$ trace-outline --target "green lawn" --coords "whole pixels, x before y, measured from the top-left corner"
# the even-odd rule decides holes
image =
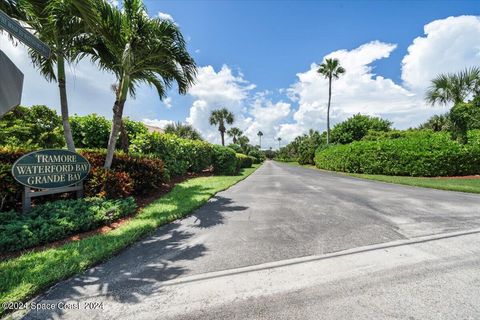
[[[473,193],[480,193],[480,179],[472,178],[447,178],[449,177],[442,178],[411,177],[399,176],[371,175],[367,174],[354,174],[348,173],[347,175],[360,178],[399,184],[431,188],[454,191],[468,192]]]
[[[416,177],[396,176],[376,175],[335,172],[335,173],[366,179],[392,183],[423,187],[445,190],[466,192],[475,193],[480,193],[480,179],[472,178],[438,178]],[[314,165],[301,165],[296,162],[281,162],[289,165],[305,167],[315,169],[317,169]]]
[[[234,176],[223,176],[203,177],[191,179],[176,185],[171,192],[150,204],[129,222],[110,232],[103,234],[99,234],[54,248],[38,252],[27,253],[15,258],[0,263],[0,315],[6,312],[2,306],[3,302],[24,301],[42,290],[59,281],[81,272],[92,266],[108,259],[121,250],[162,225],[187,215],[200,206],[218,192],[226,189],[244,179],[256,170],[260,166],[255,164],[253,168],[243,169],[240,175]]]

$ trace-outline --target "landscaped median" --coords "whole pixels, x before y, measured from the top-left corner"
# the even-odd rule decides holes
[[[290,161],[286,162],[282,162],[280,163],[323,171],[365,179],[398,184],[437,189],[444,190],[464,192],[475,193],[480,193],[480,177],[474,177],[470,176],[462,177],[421,177],[399,176],[376,175],[368,174],[364,174],[348,173],[324,170],[325,169],[319,169],[312,165],[301,165],[297,162]]]
[[[42,290],[59,281],[81,272],[94,265],[106,260],[124,248],[162,225],[187,215],[197,208],[202,205],[216,193],[225,189],[244,179],[256,170],[261,165],[255,165],[251,168],[245,168],[237,176],[215,176],[195,178],[177,184],[172,191],[145,207],[133,218],[116,229],[106,233],[100,233],[77,241],[73,241],[58,247],[47,249],[42,251],[25,253],[18,257],[0,262],[0,314],[5,314],[4,303],[23,301],[31,297]]]

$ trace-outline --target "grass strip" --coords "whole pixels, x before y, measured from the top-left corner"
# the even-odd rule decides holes
[[[480,193],[480,178],[467,178],[431,177],[421,177],[399,176],[376,175],[338,172],[328,171],[329,172],[365,179],[398,184],[437,189],[451,191],[455,191],[473,193]],[[312,165],[301,165],[297,162],[281,162],[289,165],[321,170]]]
[[[0,262],[0,315],[6,313],[2,303],[24,301],[57,282],[84,271],[92,266],[108,259],[127,246],[138,240],[162,225],[185,216],[208,201],[216,193],[226,189],[252,174],[261,165],[254,165],[254,167],[245,169],[237,176],[218,176],[194,178],[176,185],[171,192],[155,201],[143,209],[140,213],[127,223],[112,231],[104,234],[99,234],[54,248],[38,252],[30,252],[9,260]]]

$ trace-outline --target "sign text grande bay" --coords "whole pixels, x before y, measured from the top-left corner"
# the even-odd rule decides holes
[[[82,156],[76,153],[66,150],[48,149],[33,152],[25,155],[16,161],[12,168],[12,174],[17,181],[27,187],[41,189],[51,189],[64,187],[79,183],[88,175],[90,168],[89,162]]]

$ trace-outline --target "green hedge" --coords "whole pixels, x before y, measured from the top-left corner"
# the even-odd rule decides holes
[[[215,174],[226,175],[235,175],[237,172],[237,159],[235,151],[227,147],[222,146],[218,145],[213,145],[213,156],[212,160],[214,172]]]
[[[75,233],[88,231],[125,216],[133,213],[136,209],[135,201],[131,198],[119,200],[107,200],[99,198],[86,198],[77,200],[62,200],[46,203],[33,208],[27,215],[17,213],[13,211],[5,212],[0,212],[0,253],[12,252],[44,244],[63,239]]]
[[[132,151],[144,154],[150,154],[160,158],[165,162],[165,177],[169,178],[173,176],[180,176],[185,174],[189,171],[194,172],[199,172],[211,165],[212,156],[212,145],[206,142],[199,140],[182,139],[173,134],[163,134],[155,132],[153,133],[141,134],[131,141],[131,146]]]
[[[395,139],[388,139],[372,141],[360,141],[345,145],[331,146],[323,150],[316,150],[315,163],[318,168],[329,170],[357,173],[408,176],[443,176],[470,175],[480,173],[480,144],[475,140],[465,146],[452,140],[448,133],[434,133],[429,131],[410,132],[403,137]]]
[[[237,166],[238,170],[241,168],[248,168],[252,167],[253,163],[253,162],[255,158],[246,155],[241,153],[236,153],[237,162]]]

